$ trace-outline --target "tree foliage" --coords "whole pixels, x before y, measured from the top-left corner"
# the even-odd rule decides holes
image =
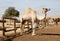
[[[18,17],[19,15],[19,11],[17,10],[13,7],[8,7],[8,10],[7,8],[3,16],[3,17],[8,18],[14,17]]]

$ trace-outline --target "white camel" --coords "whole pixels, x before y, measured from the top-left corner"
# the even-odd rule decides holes
[[[24,13],[20,15],[20,19],[21,25],[21,34],[22,32],[22,24],[23,20],[29,20],[29,18],[32,22],[32,35],[35,35],[35,31],[36,25],[35,21],[37,17],[37,15],[36,11],[30,8],[27,8]]]
[[[50,12],[50,8],[42,8],[42,15],[37,15],[37,20],[38,20],[42,21],[40,20],[45,21],[44,23],[46,26],[46,14],[49,10]]]
[[[43,14],[41,16],[37,14],[38,13],[34,10],[30,8],[27,8],[24,13],[20,15],[21,28],[21,34],[22,32],[22,24],[23,20],[29,20],[29,18],[32,22],[32,35],[36,35],[36,30],[35,32],[36,28],[36,24],[35,20],[37,19],[38,20],[42,20],[46,18],[46,12],[50,9],[44,8],[42,10]]]

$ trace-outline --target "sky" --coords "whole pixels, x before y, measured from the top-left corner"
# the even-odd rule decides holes
[[[21,15],[23,11],[24,12],[25,9],[30,7],[31,8],[37,11],[39,13],[37,14],[42,14],[42,8],[50,8],[51,9],[48,13],[47,11],[47,16],[58,15],[60,15],[60,0],[0,0],[0,17],[4,14],[6,9],[9,7],[15,7],[15,9],[17,9],[20,13]]]

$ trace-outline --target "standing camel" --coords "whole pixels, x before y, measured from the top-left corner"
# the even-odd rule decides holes
[[[20,15],[20,19],[21,25],[21,34],[23,34],[22,27],[23,29],[22,25],[24,24],[22,24],[23,20],[31,20],[32,24],[32,35],[36,35],[35,34],[36,23],[35,22],[37,15],[36,11],[30,8],[27,8],[24,13]]]
[[[40,20],[42,22],[43,20],[44,26],[43,28],[46,27],[46,21],[47,23],[46,14],[47,12],[51,10],[47,8],[42,8],[42,15],[37,15],[37,21],[38,19],[40,23]]]
[[[47,20],[46,22],[47,19],[46,18],[47,14],[46,14],[49,10],[50,12],[50,8],[42,8],[42,14],[46,15],[45,16],[44,20],[45,28],[46,26]]]

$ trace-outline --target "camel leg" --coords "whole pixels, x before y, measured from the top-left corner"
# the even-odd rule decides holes
[[[35,32],[36,29],[34,21],[32,23],[32,36],[36,35],[36,30]]]
[[[36,35],[35,32],[35,28],[33,28],[32,31],[32,36]]]
[[[20,28],[20,35],[22,35],[22,23],[19,25],[21,25]]]

